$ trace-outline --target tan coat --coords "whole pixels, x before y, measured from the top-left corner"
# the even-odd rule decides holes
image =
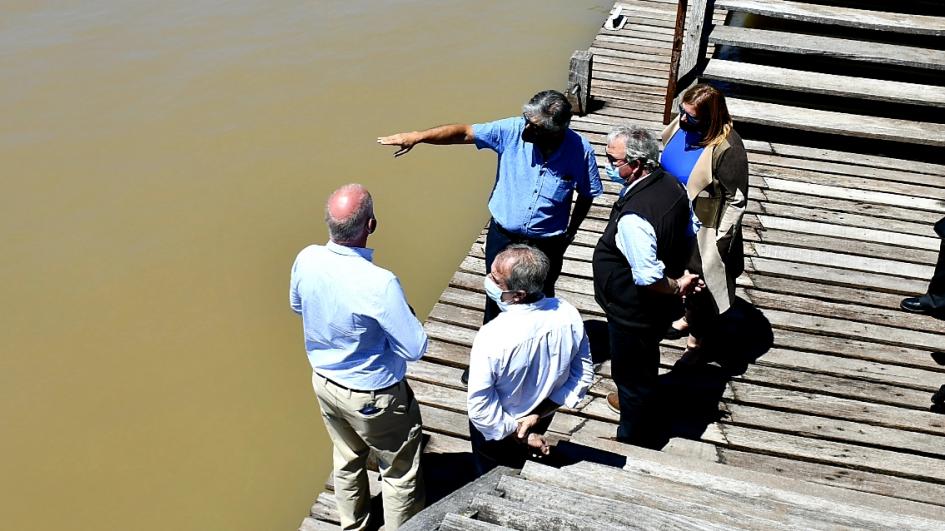
[[[701,275],[711,295],[719,313],[723,313],[731,307],[735,297],[735,278],[741,274],[744,268],[744,259],[741,232],[741,221],[747,204],[748,186],[748,173],[747,156],[741,139],[733,129],[721,143],[706,147],[694,166],[687,183],[687,192],[694,213],[702,225],[696,237],[696,244],[689,266],[690,271]],[[664,129],[662,136],[663,146],[667,145],[679,128],[678,117]]]

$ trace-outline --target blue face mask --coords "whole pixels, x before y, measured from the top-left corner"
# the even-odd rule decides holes
[[[626,184],[625,180],[619,176],[619,168],[615,168],[612,166],[608,166],[605,170],[606,175],[613,181],[619,184],[624,185]]]
[[[502,301],[502,296],[505,292],[487,275],[484,279],[484,287],[487,296],[497,304],[501,311],[505,311],[508,309],[509,303]]]

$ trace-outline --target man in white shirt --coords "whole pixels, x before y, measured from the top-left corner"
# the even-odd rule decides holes
[[[331,240],[325,245],[310,245],[300,252],[292,268],[289,295],[290,308],[302,316],[305,346],[313,372],[313,384],[326,427],[333,444],[335,492],[342,529],[359,531],[369,526],[370,502],[366,465],[371,451],[377,456],[382,488],[385,529],[395,530],[424,506],[425,496],[420,462],[422,429],[420,409],[405,378],[406,362],[419,360],[427,348],[427,336],[407,303],[396,275],[373,264],[373,251],[365,246],[377,225],[370,193],[360,185],[350,184],[337,189],[326,203],[325,218]]]
[[[543,296],[542,289],[549,267],[549,259],[539,250],[524,244],[514,244],[497,255],[485,280],[486,293],[502,310],[499,316],[482,327],[474,340],[470,357],[467,403],[473,452],[478,471],[482,474],[498,465],[520,468],[532,450],[547,454],[550,449],[542,435],[551,422],[555,410],[560,406],[575,407],[584,396],[592,383],[593,371],[588,341],[580,314],[572,305],[561,299]]]

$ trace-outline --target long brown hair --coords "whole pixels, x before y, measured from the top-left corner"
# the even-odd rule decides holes
[[[703,139],[698,145],[705,147],[720,144],[728,135],[732,128],[732,120],[726,105],[724,94],[709,84],[700,83],[693,86],[685,92],[681,101],[695,107],[699,120],[707,120],[707,126]]]

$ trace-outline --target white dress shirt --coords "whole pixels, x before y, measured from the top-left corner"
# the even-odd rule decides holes
[[[531,304],[514,304],[480,329],[475,338],[471,349],[467,401],[468,413],[471,422],[487,440],[500,440],[514,433],[517,427],[517,419],[526,415],[547,398],[560,405],[575,408],[592,384],[593,370],[588,341],[580,314],[570,303],[556,298],[544,298]]]
[[[650,286],[664,277],[664,263],[657,258],[657,240],[654,228],[649,222],[639,215],[632,213],[627,213],[619,219],[615,241],[618,248],[627,260],[633,273],[634,284],[640,286]],[[644,179],[641,178],[631,183],[622,190],[620,196],[622,197]]]
[[[360,390],[377,390],[397,383],[405,377],[406,362],[419,360],[427,346],[427,337],[420,323],[410,310],[397,277],[390,272],[371,263],[373,251],[367,248],[347,247],[329,241],[326,246],[311,245],[300,252],[292,268],[289,295],[290,308],[302,316],[305,346],[311,366],[316,373],[348,388]]]

